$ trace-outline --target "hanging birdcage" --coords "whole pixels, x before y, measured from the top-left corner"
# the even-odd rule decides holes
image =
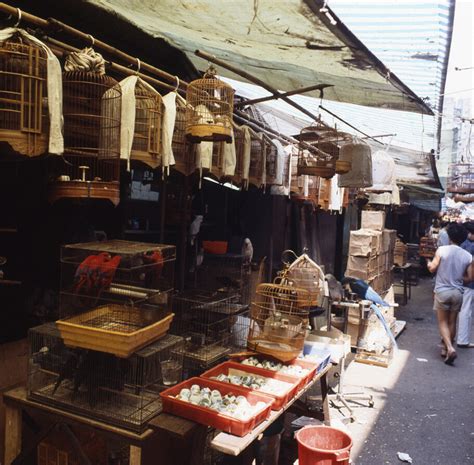
[[[140,79],[138,79],[135,88],[135,125],[133,138],[133,142],[130,155],[131,159],[140,161],[154,168],[158,167],[161,163],[162,118],[163,116],[163,103],[161,95],[145,83]]]
[[[216,77],[216,70],[211,66],[206,72],[202,78],[191,82],[188,86],[186,96],[188,105],[186,113],[186,136],[189,141],[196,143],[204,141],[211,141],[213,142],[222,141],[230,143],[232,139],[231,133],[233,109],[234,91],[232,87],[228,84]]]
[[[355,138],[351,141],[347,142],[342,145],[339,154],[339,160],[351,162],[351,169],[348,173],[340,175],[338,181],[339,187],[360,188],[366,188],[372,186],[373,181],[372,176],[372,159],[370,146],[366,143]]]
[[[449,166],[448,178],[447,185],[447,191],[451,193],[468,194],[474,193],[474,163],[454,163]]]
[[[236,154],[236,162],[235,173],[232,179],[234,183],[238,184],[245,188],[248,186],[250,161],[251,143],[250,129],[246,126],[241,126],[233,125]]]
[[[47,104],[47,56],[45,51],[37,45],[25,42],[18,32],[0,44],[0,144],[5,145],[14,153],[29,156],[38,156],[48,151],[48,140],[49,120]],[[5,154],[5,148],[1,151]]]
[[[265,158],[266,152],[266,146],[267,142],[262,133],[256,133],[251,129],[251,146],[250,155],[249,178],[249,183],[255,185],[256,187],[260,187],[266,183],[266,162]]]
[[[179,172],[187,176],[194,172],[196,168],[194,145],[189,143],[186,138],[186,105],[178,100],[176,106],[176,116],[172,142],[172,149],[175,162],[174,169]]]
[[[250,324],[247,342],[248,349],[265,354],[286,362],[296,358],[302,350],[308,325],[308,313],[311,301],[310,294],[307,290],[281,284],[262,283],[256,287],[255,301],[251,304],[250,319]]]
[[[293,287],[306,290],[309,294],[310,303],[310,307],[321,306],[324,298],[324,284],[325,280],[324,273],[319,265],[317,265],[307,254],[303,254],[295,259],[284,271],[282,275],[282,282]]]
[[[266,185],[274,185],[281,182],[281,175],[279,180],[278,178],[279,176],[278,170],[280,161],[278,159],[278,150],[276,146],[269,137],[265,135],[266,142],[265,147],[265,161]]]
[[[379,192],[392,191],[393,187],[396,183],[395,162],[392,156],[384,150],[377,150],[372,157],[372,179],[373,183],[369,190]]]
[[[319,122],[317,124],[302,129],[299,138],[300,144],[298,156],[298,166],[297,164],[298,175],[302,175],[319,176],[325,178],[332,178],[336,172],[336,164],[338,153],[337,149],[332,144],[328,144],[331,140],[327,141],[327,134],[329,133],[332,139],[337,132],[333,129],[328,127]],[[330,150],[330,153],[324,151],[323,147]]]
[[[91,49],[73,55],[70,62],[66,61],[66,70],[63,74],[64,153],[65,164],[59,180],[51,186],[50,197],[51,202],[64,197],[75,198],[91,198],[106,199],[117,205],[119,200],[120,152],[121,90],[116,80],[106,75],[102,58],[102,64],[97,65],[97,54]],[[90,71],[75,71],[74,60],[84,60],[90,61]]]

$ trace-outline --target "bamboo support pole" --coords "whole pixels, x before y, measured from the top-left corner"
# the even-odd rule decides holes
[[[333,87],[333,85],[327,84],[318,84],[298,89],[283,93],[280,95],[275,95],[267,96],[250,100],[247,100],[237,103],[233,106],[237,107],[241,107],[249,105],[253,105],[258,103],[262,103],[268,101],[281,98],[281,96],[288,97],[293,95],[302,94],[315,90],[319,90],[322,95],[323,89],[329,87]]]
[[[137,58],[129,55],[99,40],[94,38],[89,34],[84,33],[53,18],[43,19],[28,13],[21,11],[21,22],[27,23],[40,28],[48,33],[63,32],[91,44],[97,49],[110,56],[113,56],[130,65],[137,65]],[[177,83],[179,78],[144,62],[140,62],[140,68],[153,75],[172,83]],[[14,18],[18,17],[18,8],[8,5],[4,3],[0,3],[0,11]],[[188,83],[179,79],[179,87],[185,90]],[[172,86],[173,90],[176,85]]]

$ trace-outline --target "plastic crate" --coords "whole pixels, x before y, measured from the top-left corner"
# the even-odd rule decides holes
[[[240,386],[239,387],[251,392],[260,392],[275,399],[275,401],[272,407],[273,410],[279,410],[285,406],[288,402],[304,385],[301,379],[287,375],[283,375],[276,372],[255,367],[248,366],[233,362],[224,362],[209,370],[202,374],[201,377],[209,379],[216,377],[221,374],[230,375],[234,374],[240,376],[244,376],[249,374],[259,376],[265,378],[269,378],[286,383],[289,385],[284,393],[278,395],[261,391],[256,391],[248,387]],[[229,384],[236,386],[230,383],[215,380],[221,384],[225,385]]]
[[[161,394],[163,411],[178,416],[191,420],[196,422],[240,437],[244,436],[269,417],[274,402],[274,398],[264,394],[226,383],[221,383],[208,379],[195,377],[187,380],[162,392]],[[194,405],[176,398],[180,391],[185,388],[189,388],[195,384],[199,385],[201,388],[206,387],[217,390],[223,395],[231,393],[234,395],[241,395],[245,397],[252,406],[259,402],[264,402],[267,406],[246,421],[239,420],[221,413],[217,412],[205,407]]]

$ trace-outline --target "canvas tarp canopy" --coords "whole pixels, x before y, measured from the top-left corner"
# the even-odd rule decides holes
[[[194,55],[195,50],[200,49],[250,73],[277,89],[287,91],[318,84],[329,84],[333,86],[325,89],[324,99],[376,107],[418,112],[431,113],[429,107],[383,65],[320,0],[86,0],[89,4],[132,24],[152,37],[164,39],[171,45],[184,52],[196,68],[202,71],[207,68],[207,62]],[[236,79],[242,79],[220,67],[219,74]],[[319,96],[318,90],[310,95]]]

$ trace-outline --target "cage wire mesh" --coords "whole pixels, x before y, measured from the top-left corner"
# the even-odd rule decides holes
[[[246,329],[241,327],[246,321],[237,319],[247,308],[235,302],[235,296],[230,295],[226,292],[214,291],[207,291],[199,289],[190,289],[177,294],[173,299],[173,311],[175,315],[172,327],[173,334],[178,334],[185,338],[184,357],[184,372],[186,377],[197,375],[206,369],[222,361],[231,350],[232,344],[242,343],[242,332]]]
[[[172,141],[172,148],[175,161],[174,169],[187,176],[191,174],[195,170],[194,145],[188,142],[186,136],[186,106],[178,101],[177,99],[175,124]]]
[[[260,187],[265,184],[265,166],[266,162],[265,158],[266,152],[266,143],[264,139],[263,134],[258,134],[252,131],[251,132],[251,149],[250,156],[249,179],[249,183],[257,187]]]
[[[136,431],[142,431],[150,419],[162,411],[159,392],[172,382],[174,384],[182,378],[182,359],[184,339],[173,335],[167,335],[127,358],[120,358],[108,353],[65,346],[56,323],[48,323],[29,330],[28,394],[29,398],[98,420]],[[174,373],[170,373],[169,362],[174,362]]]
[[[135,102],[136,110],[134,134],[130,157],[135,160],[145,163],[154,169],[161,164],[161,147],[162,129],[163,103],[161,95],[151,90],[138,78],[135,88]]]
[[[6,143],[6,147],[10,147],[13,152],[29,156],[36,156],[47,152],[48,142],[49,119],[47,104],[47,59],[46,52],[36,45],[25,43],[17,33],[13,37],[0,43],[0,143]]]
[[[474,193],[474,163],[454,163],[449,166],[447,187],[447,191],[451,193],[469,194]]]
[[[206,72],[202,78],[191,82],[187,88],[186,99],[188,104],[186,111],[186,136],[189,141],[198,143],[202,141],[219,141],[232,142],[231,132],[233,116],[234,89],[228,84],[216,77],[216,70],[211,66]]]
[[[308,318],[311,301],[310,293],[306,290],[278,283],[262,283],[257,288],[255,299],[251,306],[250,313],[250,324],[248,336],[248,349],[274,357],[282,361],[288,361],[296,358],[303,349],[304,342],[308,325]]]

